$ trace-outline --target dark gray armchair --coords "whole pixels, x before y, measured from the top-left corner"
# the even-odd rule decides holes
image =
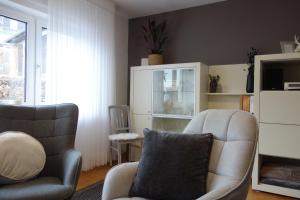
[[[73,149],[78,119],[78,107],[74,104],[58,104],[60,105],[42,106],[20,106],[0,105],[0,132],[7,131],[22,131],[31,135],[40,141],[44,147],[47,157],[45,167],[39,176],[29,181],[10,185],[0,185],[0,200],[59,200],[70,199],[75,191],[81,168],[81,153]]]

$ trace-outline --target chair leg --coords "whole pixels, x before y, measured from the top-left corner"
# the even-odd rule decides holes
[[[112,158],[113,152],[112,145],[113,145],[111,140],[110,145],[110,151],[109,155],[110,159],[109,157],[110,161],[110,166],[112,166]]]
[[[117,148],[118,160],[118,164],[121,164],[122,162],[122,151],[120,142],[117,143]]]
[[[143,144],[144,144],[144,140],[141,140],[140,144],[139,153],[139,158],[137,159],[140,159],[142,154]]]
[[[130,162],[133,160],[131,159],[132,153],[132,148],[131,144],[128,144],[128,161]]]

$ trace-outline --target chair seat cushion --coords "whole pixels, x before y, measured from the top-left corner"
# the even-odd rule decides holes
[[[212,134],[187,134],[165,133],[158,132],[145,129],[144,131],[145,139],[141,159],[137,170],[137,174],[134,179],[132,186],[129,193],[129,197],[142,197],[148,199],[181,200],[194,199],[198,198],[206,193],[206,180],[208,172],[208,165],[213,139]]]
[[[46,160],[46,155],[43,147],[40,142],[31,136],[22,132],[8,131],[6,132],[0,133],[0,184],[10,184],[30,179],[36,176],[43,170]]]
[[[64,186],[60,180],[58,178],[54,177],[41,177],[30,181],[9,185],[1,186],[0,189],[0,199],[3,200],[39,200],[43,199],[54,200],[67,199],[72,193],[72,188],[69,186]]]
[[[113,141],[122,140],[133,140],[137,139],[142,138],[142,136],[136,133],[117,133],[119,134],[115,134],[109,135],[109,140]]]
[[[131,197],[133,198],[127,197],[123,197],[125,198],[118,198],[113,200],[146,200],[148,199],[137,197]]]

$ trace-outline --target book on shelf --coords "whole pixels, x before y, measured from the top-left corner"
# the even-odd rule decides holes
[[[249,113],[254,114],[254,96],[244,95],[242,97],[241,95],[240,105],[240,109],[244,111],[251,112]]]

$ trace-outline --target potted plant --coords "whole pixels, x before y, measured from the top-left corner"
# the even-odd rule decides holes
[[[148,18],[147,24],[146,25],[142,25],[142,30],[144,39],[147,44],[147,48],[149,51],[148,59],[149,65],[163,64],[163,56],[162,58],[163,49],[165,45],[167,40],[166,29],[166,21],[159,23],[156,22],[155,19]]]
[[[247,53],[248,59],[248,64],[249,64],[247,80],[246,89],[247,93],[253,93],[254,91],[254,68],[255,56],[259,54],[259,51],[256,49],[252,47],[251,47],[249,52]]]

